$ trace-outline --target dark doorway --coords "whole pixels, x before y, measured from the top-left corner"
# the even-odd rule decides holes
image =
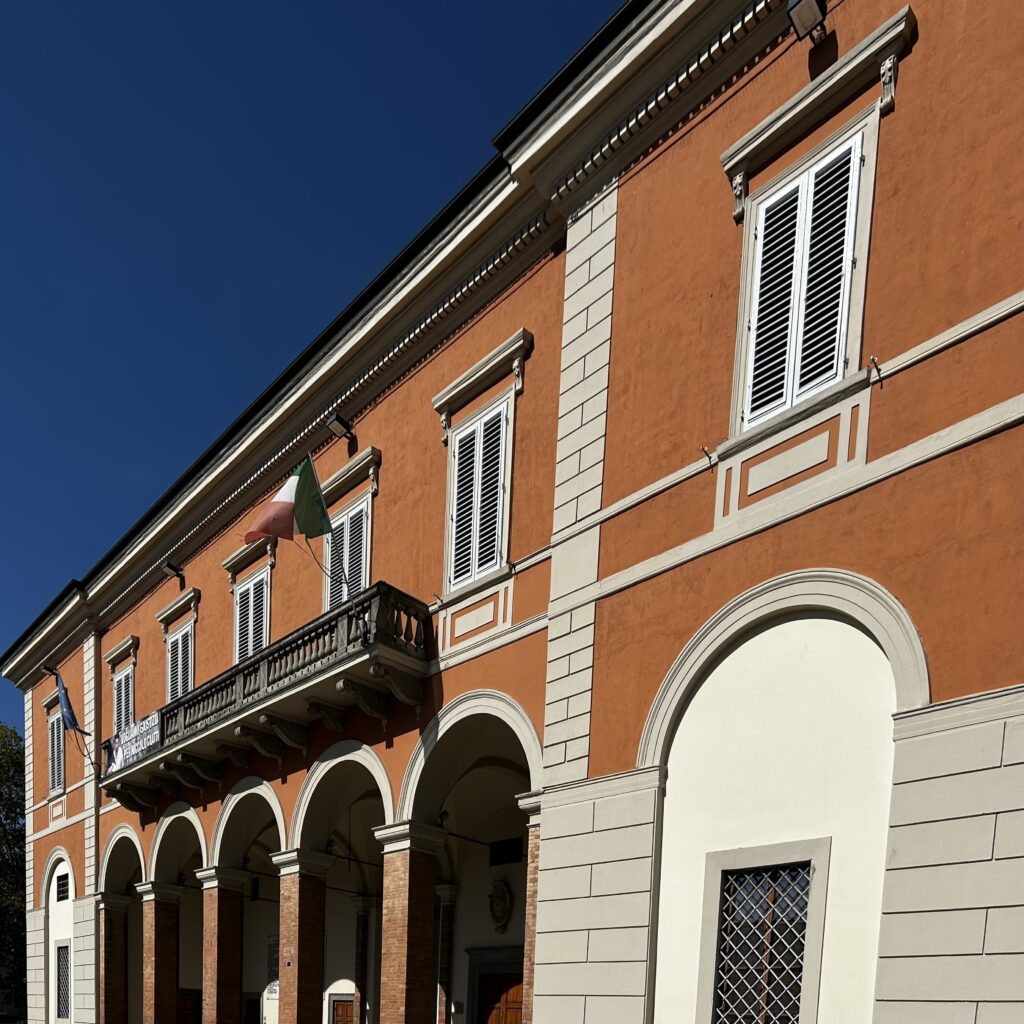
[[[523,1007],[523,982],[522,973],[481,973],[478,978],[477,999],[477,1014],[473,1024],[521,1024]]]

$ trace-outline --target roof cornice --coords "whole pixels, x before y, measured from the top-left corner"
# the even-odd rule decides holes
[[[337,411],[353,417],[536,259],[538,244],[569,212],[552,182],[568,179],[587,158],[581,139],[607,136],[621,120],[624,103],[632,110],[675,62],[674,46],[690,51],[708,36],[709,18],[731,25],[738,10],[779,8],[784,0],[722,3],[705,0],[654,3],[626,26],[622,40],[611,42],[557,100],[552,101],[503,156],[489,165],[228,429],[86,576],[70,609],[51,604],[0,659],[0,671],[20,684],[34,678],[31,668],[79,635],[84,622],[110,624],[160,580],[160,568],[170,557],[183,563],[221,528],[225,520],[291,469],[290,460],[329,438],[325,423]],[[610,162],[587,171],[587,188],[568,189],[577,203],[591,187],[600,187],[614,172]],[[617,155],[620,159],[650,135],[638,131]],[[742,60],[741,47],[731,47],[732,60]]]

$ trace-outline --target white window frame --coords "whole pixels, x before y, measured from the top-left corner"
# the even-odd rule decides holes
[[[332,532],[344,521],[349,520],[361,511],[365,514],[363,563],[362,570],[362,585],[359,589],[363,589],[369,585],[370,575],[373,494],[367,490],[330,517]],[[323,555],[323,563],[329,574],[331,564],[333,539],[328,533],[324,538]],[[330,599],[331,580],[325,572],[323,608],[325,612],[331,610]],[[345,543],[347,548],[350,533],[346,527]],[[345,597],[346,602],[353,596],[350,590]]]
[[[134,723],[134,664],[129,664],[124,668],[112,674],[112,709],[114,718],[113,731],[115,735],[125,727]],[[126,686],[126,695],[127,713],[123,723],[117,720],[117,709],[118,703],[117,699],[118,689],[122,686]]]
[[[73,1012],[72,1005],[73,1001],[72,978],[73,980],[71,940],[62,938],[54,943],[54,960],[53,991],[54,1005],[53,1009],[55,1020],[60,1021],[71,1021]],[[67,981],[67,1014],[62,1016],[59,1012],[60,986],[60,949],[66,950]]]
[[[264,644],[261,650],[265,649],[270,643],[271,568],[271,564],[267,563],[235,583],[233,588],[234,600],[233,633],[233,660],[236,665],[239,661],[239,608],[240,598],[243,592],[252,588],[255,582],[261,578],[265,578],[265,588],[266,598],[264,604],[263,626],[264,634]],[[253,652],[246,656],[251,657]]]
[[[753,192],[745,201],[744,230],[740,296],[738,308],[731,425],[731,437],[736,436],[779,418],[840,381],[859,372],[860,365],[866,277],[870,240],[878,134],[879,112],[877,104],[873,104],[785,171]],[[758,269],[757,234],[761,228],[764,207],[851,143],[859,148],[859,167],[853,167],[857,177],[853,212],[852,267],[848,284],[844,291],[843,331],[837,363],[837,375],[796,396],[790,387],[785,403],[750,420],[746,417],[753,369],[752,346]],[[794,373],[796,364],[791,352],[790,373]],[[807,244],[805,233],[801,245]]]
[[[444,592],[448,595],[458,593],[483,580],[489,579],[506,571],[508,566],[508,555],[512,460],[514,437],[515,388],[511,387],[502,392],[456,426],[451,427],[448,443],[448,459],[445,546]],[[459,437],[478,427],[481,422],[503,406],[505,417],[505,428],[502,473],[502,487],[500,500],[498,557],[495,565],[478,570],[474,560],[472,575],[454,584],[454,530],[456,471],[456,455]],[[478,530],[479,505],[474,508],[474,536]]]
[[[177,696],[183,696],[194,688],[195,682],[195,646],[194,619],[189,619],[180,627],[168,633],[166,639],[165,668],[166,682],[166,691],[168,703],[177,697],[172,697],[170,690],[171,684],[170,660],[173,643],[186,632],[190,634],[189,647],[189,685]]]
[[[722,878],[723,872],[764,868],[809,861],[812,866],[805,935],[799,1024],[816,1024],[818,1007],[831,843],[831,836],[706,853],[695,1020],[701,1024],[710,1024],[713,1016],[719,937]]]
[[[61,711],[59,706],[47,716],[48,743],[48,792],[51,797],[64,793],[66,786],[65,734]],[[56,746],[56,758],[54,752]]]

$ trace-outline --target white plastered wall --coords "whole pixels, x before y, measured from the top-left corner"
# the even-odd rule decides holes
[[[74,1007],[75,985],[75,963],[73,954],[74,902],[76,892],[74,875],[67,861],[60,861],[49,872],[47,887],[47,1021],[57,1021],[57,965],[56,948],[60,945],[67,945],[69,949],[69,1007]],[[69,895],[66,900],[57,901],[57,878],[64,874],[68,875]]]
[[[892,718],[896,702],[891,669],[881,649],[859,629],[836,619],[805,616],[784,621],[755,632],[714,667],[684,713],[671,746],[665,802],[658,922],[655,1024],[684,1024],[695,1021],[706,853],[823,837],[832,839],[826,906],[818,1020],[836,1024],[861,1024],[872,1016],[893,759]]]

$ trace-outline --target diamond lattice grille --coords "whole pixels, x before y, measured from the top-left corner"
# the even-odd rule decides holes
[[[713,1022],[717,1024],[797,1024],[799,1017],[811,865],[806,863],[724,872],[722,878],[721,908]]]

